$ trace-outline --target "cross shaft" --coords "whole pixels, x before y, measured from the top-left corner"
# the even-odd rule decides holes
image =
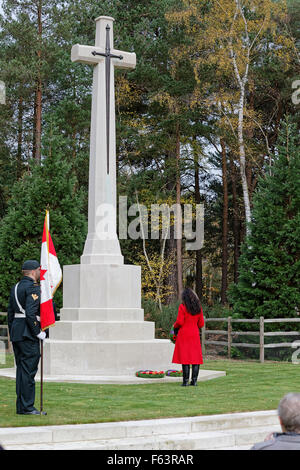
[[[93,66],[93,80],[90,141],[89,192],[88,227],[88,233],[81,261],[84,264],[92,264],[112,262],[117,264],[124,263],[117,235],[116,214],[116,162],[115,119],[114,67],[131,69],[135,67],[136,61],[136,54],[113,49],[113,18],[107,17],[98,17],[96,21],[96,37],[94,46],[82,45],[77,44],[72,47],[71,58],[72,62],[79,62]]]

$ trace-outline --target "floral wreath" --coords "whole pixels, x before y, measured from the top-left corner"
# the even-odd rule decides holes
[[[182,377],[182,370],[175,370],[171,369],[166,371],[166,376],[171,377]]]
[[[136,372],[136,376],[142,378],[162,378],[166,376],[167,377],[182,377],[182,370],[169,369],[166,372],[162,371],[144,370],[140,370]]]
[[[165,372],[163,371],[144,370],[143,370],[140,370],[136,372],[136,376],[138,377],[145,378],[162,378],[165,376]]]
[[[174,331],[174,328],[173,328],[170,330],[169,337],[171,341],[171,342],[175,344],[177,337],[177,336]]]

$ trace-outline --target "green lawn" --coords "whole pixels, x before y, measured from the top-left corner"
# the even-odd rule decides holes
[[[55,383],[44,383],[44,409],[48,412],[48,416],[21,416],[15,414],[15,380],[0,378],[0,427],[86,423],[131,420],[202,415],[261,410],[276,409],[279,401],[285,393],[292,391],[300,392],[299,366],[291,363],[267,362],[263,364],[255,362],[221,360],[211,361],[206,361],[202,368],[217,370],[225,370],[227,375],[210,381],[198,383],[198,387],[181,387],[179,383],[155,383],[155,378],[151,384],[133,385],[98,385]],[[36,386],[36,406],[39,407],[39,382]]]

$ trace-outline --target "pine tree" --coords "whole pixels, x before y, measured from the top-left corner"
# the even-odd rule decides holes
[[[86,218],[83,213],[84,200],[86,195],[77,186],[77,181],[71,166],[60,149],[62,137],[56,136],[52,126],[52,130],[45,140],[45,152],[48,156],[43,160],[41,165],[32,160],[30,169],[13,186],[7,212],[1,221],[0,228],[0,309],[6,310],[10,287],[20,279],[22,262],[26,259],[40,259],[41,240],[45,211],[48,207],[50,214],[50,229],[52,237],[61,266],[78,263],[82,251],[87,229]],[[61,307],[61,288],[57,295],[57,305]]]
[[[264,177],[260,178],[257,191],[254,196],[251,226],[251,234],[246,240],[242,248],[242,254],[240,258],[240,271],[238,283],[231,287],[231,299],[234,305],[234,311],[241,316],[248,318],[263,316],[267,318],[273,318],[294,317],[299,315],[300,305],[300,202],[300,177],[299,136],[295,126],[291,124],[287,118],[282,127],[278,147],[277,154],[274,158],[273,165],[269,167]]]

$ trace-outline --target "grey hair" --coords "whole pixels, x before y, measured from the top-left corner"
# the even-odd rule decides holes
[[[281,400],[278,406],[278,414],[286,431],[289,432],[295,432],[300,433],[300,393],[287,393]]]

